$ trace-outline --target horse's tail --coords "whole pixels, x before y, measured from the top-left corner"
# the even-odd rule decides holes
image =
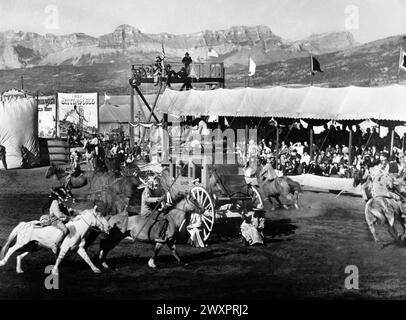
[[[21,222],[13,229],[8,238],[0,253],[0,259],[1,261],[4,257],[9,248],[11,243],[13,242],[21,228],[25,223],[23,222]]]

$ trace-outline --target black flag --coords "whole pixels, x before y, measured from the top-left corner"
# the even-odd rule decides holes
[[[404,48],[400,48],[400,53],[399,64],[399,68],[405,70],[406,72],[406,52],[402,49]]]
[[[311,57],[311,74],[314,75],[315,73],[315,71],[322,72],[324,72],[321,69],[320,64],[318,60],[312,56]]]

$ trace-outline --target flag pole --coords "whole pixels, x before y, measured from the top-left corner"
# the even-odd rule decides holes
[[[310,63],[311,71],[310,69],[311,73],[311,86],[313,86],[313,79],[314,75],[313,70],[313,62],[312,55],[310,52]]]
[[[400,45],[399,52],[399,61],[398,68],[397,79],[397,83],[399,83],[400,65],[401,66],[402,51],[402,47]]]

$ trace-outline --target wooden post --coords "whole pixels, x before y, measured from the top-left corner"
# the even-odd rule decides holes
[[[133,148],[134,146],[134,129],[131,124],[134,120],[134,90],[131,86],[130,91],[130,120],[129,127],[130,143],[130,147]]]
[[[391,156],[393,152],[394,142],[394,135],[395,131],[394,128],[396,127],[392,126],[390,127],[391,133],[390,149],[390,154]]]
[[[348,165],[351,165],[352,163],[352,149],[353,139],[353,135],[352,126],[349,126],[350,131],[349,132],[349,141],[348,145],[349,151],[349,161]]]
[[[245,158],[247,161],[248,153],[248,142],[249,136],[248,138],[249,132],[249,127],[247,122],[245,125]]]
[[[312,162],[313,158],[313,144],[314,138],[313,134],[314,134],[313,130],[313,126],[309,126],[310,128],[310,132],[309,147],[310,159]]]
[[[165,164],[169,163],[169,155],[170,149],[169,140],[168,121],[168,115],[169,114],[165,113],[163,115],[163,125],[162,123],[163,129],[163,134],[162,153],[162,162]]]
[[[277,124],[276,127],[276,159],[278,163],[279,153],[279,124]]]

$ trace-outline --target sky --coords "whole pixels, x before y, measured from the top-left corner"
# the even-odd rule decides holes
[[[213,30],[226,29],[232,26],[243,25],[249,26],[268,25],[275,34],[286,39],[300,39],[315,33],[321,33],[333,31],[351,31],[358,42],[363,43],[390,36],[406,33],[406,1],[402,0],[113,0],[0,0],[0,31],[11,30],[28,32],[62,34],[81,32],[94,36],[110,33],[120,24],[129,24],[147,33],[157,33],[166,32],[174,34],[192,33],[208,29]]]

